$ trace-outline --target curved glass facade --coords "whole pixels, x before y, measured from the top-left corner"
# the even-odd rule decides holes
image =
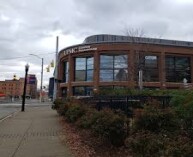
[[[100,88],[114,88],[118,87],[125,88],[139,88],[139,69],[141,75],[140,80],[142,83],[143,88],[161,88],[159,89],[186,88],[193,89],[193,58],[192,54],[193,50],[193,42],[189,42],[181,41],[147,38],[134,37],[110,35],[95,35],[85,39],[85,43],[71,46],[60,51],[59,56],[58,74],[59,86],[60,91],[58,93],[61,95],[66,95],[70,96],[75,95],[92,95],[92,92],[96,93],[102,89]]]

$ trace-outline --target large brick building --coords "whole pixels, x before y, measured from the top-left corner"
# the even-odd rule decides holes
[[[138,72],[142,70],[143,88],[158,88],[162,89],[171,88],[182,88],[186,83],[186,86],[191,87],[193,82],[193,42],[148,38],[134,37],[111,35],[95,35],[86,38],[82,44],[71,46],[64,49],[59,52],[58,77],[59,82],[58,85],[58,96],[89,95],[93,92],[97,92],[101,88],[120,88],[126,87],[133,88],[138,87]]]
[[[11,80],[0,81],[0,93],[6,94],[5,95],[6,97],[10,97],[21,98],[23,94],[24,82],[24,78],[21,78],[17,79],[15,78]],[[37,80],[35,76],[36,75],[33,75],[29,74],[27,79],[28,81],[26,91],[26,95],[32,98],[36,98],[37,92]]]

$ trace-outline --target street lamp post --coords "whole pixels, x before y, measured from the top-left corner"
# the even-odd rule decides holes
[[[42,91],[43,87],[42,89],[43,84],[42,86],[43,82],[43,69],[44,59],[40,57],[39,56],[34,54],[29,54],[36,57],[40,59],[41,59],[42,63],[41,64],[41,78],[40,91],[40,102],[42,102]]]
[[[29,66],[27,63],[25,66],[25,76],[24,87],[23,94],[22,103],[22,107],[21,111],[24,112],[25,108],[25,102],[26,92],[27,80],[27,76],[29,68]]]

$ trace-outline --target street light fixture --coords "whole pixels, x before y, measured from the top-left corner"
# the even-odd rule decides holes
[[[24,88],[23,92],[22,105],[21,111],[24,112],[25,108],[25,102],[26,92],[27,80],[27,76],[29,68],[29,66],[27,63],[25,66],[25,75]]]
[[[41,59],[42,62],[41,67],[41,79],[40,92],[40,102],[42,102],[42,91],[43,87],[42,89],[43,77],[43,60],[45,60],[37,55],[33,54],[28,54],[34,56],[40,59]]]

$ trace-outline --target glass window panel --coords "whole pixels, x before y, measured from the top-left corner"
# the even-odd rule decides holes
[[[92,95],[93,95],[93,88],[91,87],[85,87],[85,95],[89,96]]]
[[[176,73],[175,75],[175,71],[173,70],[168,70],[167,73],[166,78],[166,82],[173,82],[171,81],[175,82],[175,78],[174,80]]]
[[[93,70],[88,70],[87,73],[87,80],[85,81],[93,81]]]
[[[75,75],[75,81],[85,81],[86,77],[85,79],[86,75],[86,71],[84,70],[76,70]]]
[[[188,63],[188,58],[178,58],[180,57],[176,58],[176,68],[181,69],[186,69],[184,68],[188,67],[189,61]]]
[[[188,57],[171,56],[167,56],[166,59],[166,81],[169,82],[183,82],[183,79],[186,78],[188,82],[191,82],[191,78],[190,65],[190,58]],[[174,66],[169,66],[171,65],[168,63],[172,63],[170,64]]]
[[[91,58],[87,58],[87,69],[93,69],[94,60],[92,56]]]
[[[68,72],[69,68],[69,62],[66,62],[66,72]]]
[[[103,81],[113,81],[113,70],[100,70],[100,80]]]
[[[68,62],[64,62],[64,82],[68,82],[68,77],[69,63]]]
[[[115,80],[124,81],[128,79],[128,73],[127,69],[128,65],[128,60],[127,55],[101,55],[100,58],[100,80],[103,81],[111,81]]]
[[[127,68],[128,67],[127,63],[128,65],[128,59],[127,55],[117,55],[119,56],[115,56],[114,59],[114,67],[117,68]]]
[[[126,81],[128,77],[128,73],[127,69],[116,69],[118,70],[114,70],[114,80],[119,81]]]
[[[101,55],[100,60],[100,68],[113,68],[113,56]]]
[[[173,57],[166,57],[165,62],[166,60],[166,68],[173,69],[175,64],[174,59]]]
[[[86,58],[76,58],[75,63],[76,61],[75,66],[76,64],[76,70],[85,70],[86,68]]]
[[[157,68],[149,68],[151,69],[146,69],[142,72],[144,73],[143,76],[144,77],[143,80],[147,82],[152,82],[159,81],[159,72]]]
[[[74,95],[77,96],[84,96],[85,94],[85,88],[83,87],[74,87]]]
[[[144,61],[143,65],[144,63],[143,76],[143,80],[146,82],[155,82],[159,81],[159,76],[158,61],[158,56],[148,55],[150,56],[146,56],[144,57]]]
[[[75,70],[75,81],[92,81],[93,79],[93,66],[94,62],[93,64],[94,60],[93,57],[85,57],[83,58],[76,58],[75,61],[76,62],[75,65],[76,65]]]
[[[68,82],[68,73],[66,73],[65,76],[65,82]]]
[[[93,91],[93,88],[91,87],[82,86],[78,87],[74,87],[73,94],[73,95],[78,96],[85,96],[88,95],[86,96],[92,95]]]
[[[145,56],[145,67],[148,68],[146,67],[157,68],[158,66],[158,64],[157,59],[158,61],[157,56]]]
[[[120,63],[114,63],[114,68],[127,68],[127,63],[123,62],[118,62]]]

